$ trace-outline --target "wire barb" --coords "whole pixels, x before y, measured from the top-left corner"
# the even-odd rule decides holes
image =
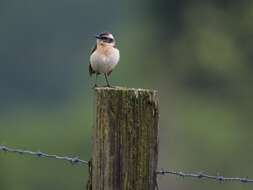
[[[28,155],[37,157],[42,158],[50,158],[54,159],[67,161],[74,165],[75,164],[83,164],[88,165],[88,161],[82,160],[77,157],[59,156],[59,155],[44,153],[40,151],[34,151],[26,150],[11,148],[4,146],[0,145],[0,151],[12,153],[15,153],[21,155]]]
[[[234,182],[249,183],[253,183],[253,179],[246,178],[234,177],[226,177],[219,175],[209,175],[205,173],[201,172],[197,173],[188,173],[179,171],[165,170],[162,169],[157,171],[157,175],[173,175],[185,178],[199,179],[204,180],[212,180],[220,182],[228,182],[226,181]]]

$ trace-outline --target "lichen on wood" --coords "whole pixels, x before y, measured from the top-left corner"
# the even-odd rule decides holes
[[[155,183],[158,153],[158,120],[159,116],[158,109],[158,102],[157,91],[141,89],[132,89],[119,87],[113,88],[102,87],[95,89],[95,100],[94,104],[95,110],[94,124],[93,141],[92,166],[91,182],[92,190],[155,190]]]

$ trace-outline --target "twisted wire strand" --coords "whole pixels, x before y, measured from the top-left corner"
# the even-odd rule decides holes
[[[23,149],[8,148],[10,147],[0,145],[0,151],[5,152],[14,153],[20,155],[28,155],[37,157],[42,158],[49,158],[54,159],[67,161],[71,163],[72,164],[84,164],[88,165],[89,162],[78,158],[79,157],[76,157],[61,156],[54,154],[50,154],[39,151],[21,150]]]
[[[162,176],[171,175],[176,176],[184,178],[198,179],[201,180],[211,180],[221,182],[228,182],[226,181],[234,182],[249,183],[253,183],[253,179],[249,179],[248,177],[225,177],[221,175],[211,175],[201,172],[196,173],[190,172],[186,172],[169,170],[165,170],[161,169],[156,171],[157,176],[164,175]],[[89,161],[84,160],[80,159],[77,157],[61,156],[54,154],[50,154],[39,151],[35,151],[27,150],[12,148],[6,146],[0,145],[0,151],[8,153],[13,153],[19,155],[28,155],[40,158],[49,158],[59,160],[67,161],[74,165],[75,164],[80,164],[89,165]],[[158,189],[158,185],[157,183],[157,187]]]
[[[171,175],[178,176],[184,178],[200,179],[205,180],[212,180],[220,182],[224,182],[228,181],[233,182],[250,183],[253,183],[253,179],[249,179],[248,177],[225,177],[221,175],[211,175],[201,172],[196,173],[176,171],[168,170],[164,170],[162,169],[157,171],[157,175]]]

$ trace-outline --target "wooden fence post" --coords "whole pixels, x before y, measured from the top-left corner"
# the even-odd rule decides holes
[[[95,89],[95,113],[93,139],[93,149],[91,166],[92,170],[91,175],[91,190],[154,190],[156,185],[156,174],[158,154],[158,120],[159,116],[157,91],[140,89],[132,89],[119,87],[115,88],[100,87]]]

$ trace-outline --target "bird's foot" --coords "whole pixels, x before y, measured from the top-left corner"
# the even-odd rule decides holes
[[[111,88],[115,88],[115,87],[110,85],[106,85],[106,87]]]
[[[117,88],[109,84],[106,85],[102,86],[104,87],[113,88]]]

